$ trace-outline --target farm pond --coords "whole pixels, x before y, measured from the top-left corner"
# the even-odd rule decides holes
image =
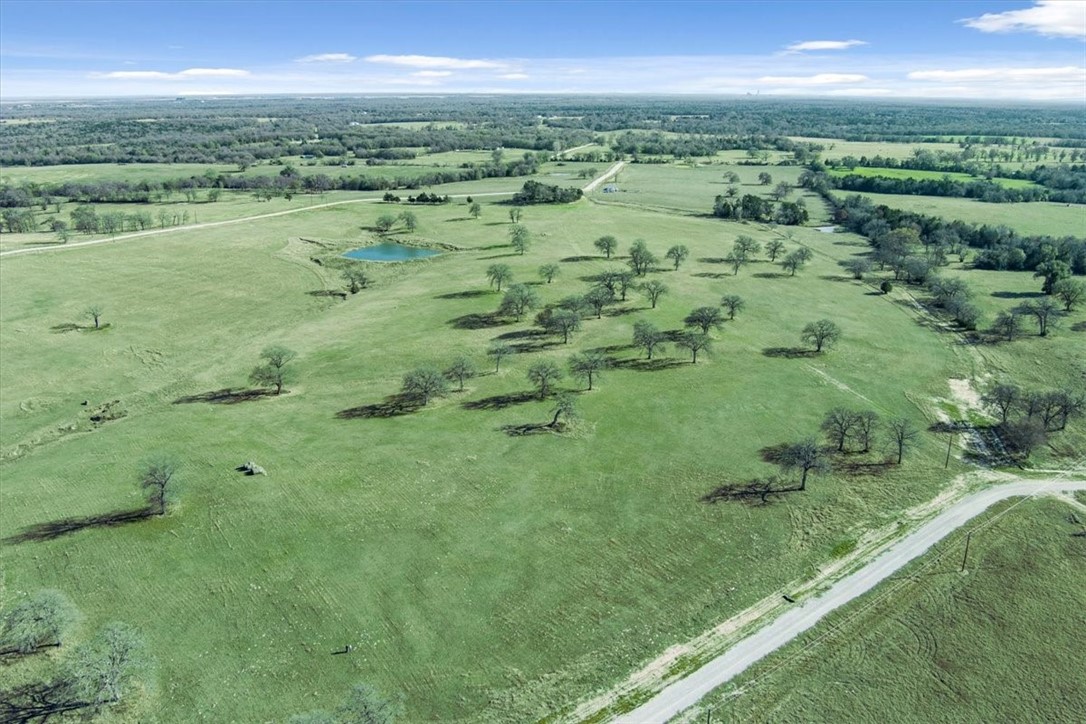
[[[363,247],[344,252],[343,256],[353,259],[369,261],[389,262],[406,261],[430,257],[443,253],[437,250],[407,246],[395,243],[382,243],[375,245]]]

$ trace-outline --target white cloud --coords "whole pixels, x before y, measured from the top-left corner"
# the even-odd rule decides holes
[[[424,70],[415,72],[410,74],[415,77],[426,78],[436,78],[447,77],[453,75],[453,71],[429,70]]]
[[[1046,36],[1076,38],[1086,40],[1086,0],[1038,0],[1033,7],[996,13],[987,13],[979,17],[963,19],[959,21],[972,28],[985,32],[999,33],[1016,32],[1031,32]]]
[[[844,41],[830,40],[824,40],[806,41],[794,43],[784,49],[789,52],[844,50],[853,47],[867,45],[866,41],[853,39]]]
[[[1008,67],[974,68],[951,70],[938,70],[916,71],[908,73],[907,78],[911,80],[942,82],[1010,82],[1014,83],[1048,81],[1086,82],[1086,68],[1073,66],[1061,67],[1019,68]]]
[[[249,71],[241,69],[223,68],[191,68],[179,72],[178,75],[182,77],[243,77],[249,75]]]
[[[473,59],[466,59],[438,56],[412,55],[372,55],[365,58],[367,62],[422,68],[478,69],[498,69],[505,66],[501,63],[489,60]]]
[[[174,73],[159,71],[115,71],[97,74],[92,74],[92,77],[123,80],[181,80],[193,78],[220,77],[245,77],[251,74],[247,70],[226,68],[191,68]]]
[[[759,83],[789,85],[797,85],[802,86],[859,83],[870,80],[867,76],[859,74],[825,73],[808,76],[764,76],[757,79]]]
[[[509,80],[524,80],[530,77],[529,75],[524,73],[515,72],[513,73],[507,73],[498,75],[498,78]]]
[[[350,63],[358,59],[357,57],[347,53],[324,53],[304,56],[295,60],[295,62],[302,63]]]

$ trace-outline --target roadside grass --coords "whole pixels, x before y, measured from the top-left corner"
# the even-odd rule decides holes
[[[677,719],[691,723],[705,720],[707,708],[715,721],[756,721],[1080,721],[1086,713],[1086,673],[1079,661],[1086,639],[1081,613],[1086,606],[1086,539],[1071,536],[1076,531],[1069,519],[1075,509],[1059,501],[1042,498],[1019,504],[1021,499],[999,504],[871,592],[839,610]],[[965,573],[961,572],[967,531],[1002,516],[997,522],[972,535]]]
[[[1004,225],[1024,235],[1082,236],[1086,227],[1086,205],[1076,205],[1045,202],[1013,203],[987,203],[971,199],[927,196],[863,193],[875,203],[907,211],[975,224]]]
[[[758,451],[814,433],[825,410],[838,404],[909,417],[925,428],[949,378],[969,373],[952,345],[865,285],[840,278],[838,236],[799,228],[789,245],[810,244],[816,257],[793,278],[761,257],[734,276],[718,262],[741,232],[764,241],[786,230],[582,202],[524,210],[535,244],[524,257],[510,252],[506,208],[484,198],[482,219],[470,220],[459,205],[417,208],[419,230],[392,238],[464,248],[423,262],[370,266],[375,284],[341,303],[320,293],[340,286],[336,253],[374,238],[367,228],[386,207],[361,204],[64,253],[8,257],[0,267],[4,508],[0,536],[10,537],[38,523],[138,506],[138,462],[156,449],[173,450],[183,461],[178,505],[167,517],[111,528],[92,527],[58,539],[4,546],[7,590],[62,589],[86,612],[89,625],[120,617],[142,629],[159,661],[159,691],[147,719],[261,720],[320,706],[360,678],[403,696],[411,719],[520,720],[542,717],[622,678],[644,661],[817,570],[843,541],[934,495],[961,464],[943,470],[943,439],[927,432],[902,468],[878,465],[882,451],[810,484],[809,491],[763,507],[700,502],[716,486],[774,473]],[[623,262],[599,258],[591,242],[606,232],[619,237],[621,254],[639,236],[660,256],[673,242],[688,244],[692,258],[679,269],[653,273],[672,289],[655,311],[636,293],[564,344],[531,335],[529,321],[488,326],[471,323],[498,307],[483,274],[490,263],[509,263],[518,281],[536,281],[540,263],[559,263],[560,278],[534,287],[547,303],[586,290],[591,276]],[[500,428],[549,420],[550,402],[532,399],[524,371],[533,360],[604,348],[619,364],[577,397],[583,420],[568,434],[509,438]],[[717,304],[724,293],[741,294],[749,306],[716,337],[715,352],[694,365],[676,348],[661,356],[664,369],[646,370],[628,344],[639,317],[675,331],[690,308]],[[492,371],[483,351],[496,338],[523,348],[493,373],[413,414],[374,418],[410,368],[465,352]],[[230,404],[180,401],[224,389],[243,390],[261,347],[279,342],[299,351],[297,379],[284,395]],[[803,325],[821,317],[834,318],[845,332],[838,350],[805,357],[798,336]],[[104,305],[109,331],[93,334],[64,332],[91,302]],[[127,416],[93,426],[86,409],[121,399]],[[268,477],[246,478],[233,469],[248,459],[267,468]],[[352,656],[333,656],[346,642],[356,646]],[[679,185],[667,171],[659,186]],[[561,388],[584,390],[567,378]]]

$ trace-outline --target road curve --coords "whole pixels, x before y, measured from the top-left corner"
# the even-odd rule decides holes
[[[996,503],[1008,498],[1049,493],[1086,490],[1086,481],[1070,481],[1063,478],[1015,482],[994,486],[963,498],[914,531],[890,546],[863,567],[839,581],[823,594],[806,600],[740,642],[687,677],[668,686],[643,705],[616,720],[620,724],[656,724],[665,722],[696,703],[712,690],[734,678],[755,663],[814,626],[824,616],[869,591],[944,538]]]

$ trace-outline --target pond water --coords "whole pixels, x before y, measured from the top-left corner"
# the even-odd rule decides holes
[[[437,250],[407,246],[395,243],[382,243],[375,245],[359,248],[344,253],[345,257],[353,259],[384,262],[405,261],[430,257],[443,253]]]

